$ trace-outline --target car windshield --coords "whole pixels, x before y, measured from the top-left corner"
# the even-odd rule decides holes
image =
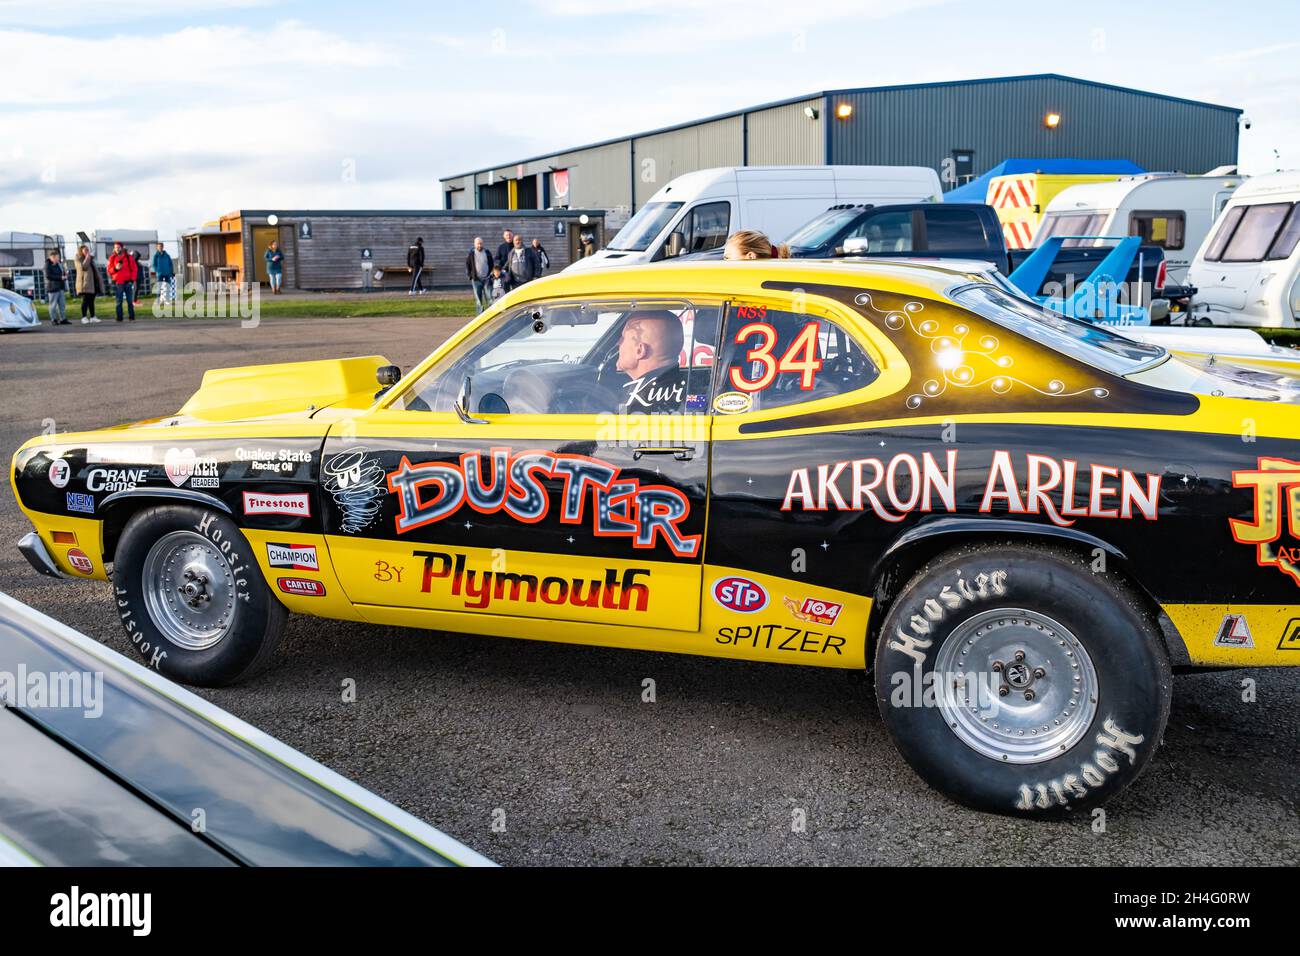
[[[1096,236],[1109,213],[1103,212],[1081,212],[1077,213],[1046,213],[1034,239],[1034,246],[1041,246],[1045,240],[1054,236]],[[1079,238],[1062,241],[1062,247],[1075,247],[1084,244]]]
[[[1136,342],[1096,325],[1068,318],[990,284],[981,283],[962,286],[949,293],[954,301],[981,316],[1071,358],[1116,375],[1126,375],[1155,364],[1167,355],[1166,350],[1159,346]]]
[[[835,235],[862,212],[862,208],[848,208],[846,209],[829,209],[816,217],[800,228],[786,241],[792,249],[813,249],[821,247],[833,239]]]
[[[682,207],[683,203],[679,202],[661,203],[649,203],[635,214],[622,228],[608,245],[608,249],[619,251],[644,251]]]

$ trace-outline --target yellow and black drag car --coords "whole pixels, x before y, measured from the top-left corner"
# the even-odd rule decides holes
[[[1009,814],[1044,815],[1096,805],[1129,783],[1151,757],[1167,720],[1173,667],[1300,664],[1300,411],[1287,378],[1220,365],[1194,367],[1156,347],[1048,313],[983,273],[952,264],[755,261],[659,266],[561,275],[522,286],[403,376],[380,357],[215,370],[177,414],[118,428],[34,438],[13,458],[13,491],[36,529],[20,545],[38,571],[112,581],[116,613],[142,658],[171,678],[208,687],[241,680],[267,664],[291,612],[362,622],[873,671],[883,719],[907,760],[932,785],[964,803]]]

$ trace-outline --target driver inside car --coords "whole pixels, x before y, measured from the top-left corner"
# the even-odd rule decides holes
[[[622,384],[623,398],[619,412],[650,414],[669,414],[681,411],[686,397],[687,371],[678,365],[684,342],[682,323],[672,312],[665,310],[636,312],[628,317],[622,329],[617,356],[617,370],[629,378]]]

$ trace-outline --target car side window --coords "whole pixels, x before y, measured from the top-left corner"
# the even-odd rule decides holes
[[[867,239],[866,253],[873,255],[884,255],[910,252],[914,250],[913,222],[912,212],[908,210],[882,213],[868,216],[858,225],[854,227],[843,239]]]
[[[951,207],[937,206],[923,210],[926,229],[926,245],[928,250],[947,251],[983,251],[988,245],[983,222],[978,211],[956,204]]]
[[[699,205],[690,210],[683,222],[684,249],[686,253],[696,253],[710,250],[724,245],[729,234],[730,212],[730,204],[724,201]]]
[[[847,393],[866,386],[877,378],[880,371],[855,339],[838,323],[812,313],[787,311],[760,304],[737,302],[728,307],[714,389],[714,411],[723,414],[770,409]]]
[[[398,397],[396,406],[411,411],[452,411],[467,378],[470,385],[470,414],[590,414],[629,413],[660,414],[705,413],[720,307],[670,299],[537,303],[516,310],[496,320],[430,369]]]

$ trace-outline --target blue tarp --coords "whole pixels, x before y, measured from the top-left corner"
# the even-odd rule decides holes
[[[1117,159],[1007,159],[969,183],[945,193],[942,200],[946,203],[985,203],[989,183],[992,178],[1004,175],[1037,172],[1047,174],[1068,175],[1101,174],[1136,175],[1147,171],[1129,160]]]

